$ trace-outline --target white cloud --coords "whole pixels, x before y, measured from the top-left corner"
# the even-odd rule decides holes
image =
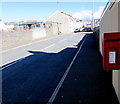
[[[79,12],[75,13],[72,15],[73,17],[78,19],[85,20],[87,19],[88,20],[92,19],[92,11],[88,10],[86,10]],[[100,6],[98,11],[94,13],[94,18],[96,19],[100,18],[101,15],[104,9],[104,6]]]
[[[100,6],[98,11],[94,13],[94,18],[97,19],[101,17],[99,16],[101,16],[105,6]]]
[[[83,20],[87,19],[91,19],[92,15],[92,11],[88,10],[86,10],[84,11],[78,12],[73,14],[72,16],[75,18]]]

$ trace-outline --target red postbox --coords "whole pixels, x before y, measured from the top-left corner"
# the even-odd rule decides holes
[[[120,32],[117,32],[113,33],[105,33],[103,34],[102,47],[102,57],[104,70],[120,70]]]

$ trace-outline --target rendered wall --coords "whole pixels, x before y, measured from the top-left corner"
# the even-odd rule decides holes
[[[51,16],[48,20],[48,21],[58,23],[57,25],[57,29],[60,33],[61,31],[61,34],[70,33],[70,30],[68,26],[69,26],[69,22],[67,16],[66,16],[60,12],[54,12],[56,13],[52,15],[54,16]]]
[[[120,0],[119,2],[115,2],[113,6],[112,4],[114,3],[111,3],[104,15],[101,19],[100,26],[100,38],[99,36],[100,42],[99,40],[100,47],[100,51],[102,55],[102,35],[103,33],[120,32]],[[120,103],[120,70],[116,71],[118,70],[114,71],[113,72],[113,85],[114,87]]]
[[[120,2],[118,3],[117,1],[111,8],[109,7],[102,18],[100,24],[100,50],[102,54],[102,34],[106,32],[107,33],[116,32],[120,31],[120,26],[119,28],[120,22],[120,20],[118,14],[120,15],[119,11],[120,7],[119,8]]]

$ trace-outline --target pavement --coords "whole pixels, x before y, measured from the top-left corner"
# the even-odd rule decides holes
[[[49,103],[64,104],[68,103],[77,104],[77,103],[84,104],[103,104],[101,103],[108,104],[119,104],[113,87],[109,78],[108,73],[102,67],[101,56],[99,51],[98,46],[92,33],[87,35],[80,33],[76,33],[78,34],[73,34],[69,35],[61,36],[40,42],[34,44],[9,51],[6,53],[8,59],[8,61],[4,63],[2,71],[2,79],[3,83],[2,87],[2,98],[3,104],[5,103],[9,104],[10,103],[14,104],[15,103],[29,103],[34,104]],[[54,92],[64,75],[69,68],[68,73],[60,87],[59,87],[53,102],[49,102]],[[13,62],[9,57],[16,56]],[[29,53],[27,56],[25,52]],[[17,55],[14,55],[15,52]]]
[[[72,66],[70,71],[67,76],[55,98],[53,104],[70,104],[92,104],[119,104],[115,91],[113,87],[111,78],[110,74],[111,72],[104,71],[102,65],[101,55],[98,49],[98,46],[96,42],[95,35],[94,37],[92,33],[91,35],[87,35],[87,38],[81,50],[78,55],[78,56]]]

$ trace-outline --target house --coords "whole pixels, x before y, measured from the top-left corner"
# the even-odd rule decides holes
[[[0,32],[8,30],[7,29],[7,28],[3,21],[2,20],[1,18],[0,20]]]
[[[75,18],[74,18],[70,15],[63,12],[57,11],[53,13],[47,20],[49,22],[56,23],[57,25],[57,29],[58,33],[64,34],[73,32],[76,28],[80,28],[82,26],[82,22],[81,24],[80,20],[78,20]]]

